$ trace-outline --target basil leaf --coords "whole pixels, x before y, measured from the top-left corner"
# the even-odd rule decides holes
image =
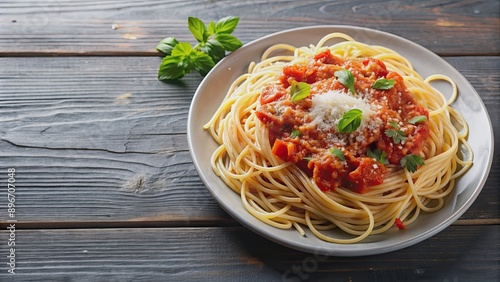
[[[205,45],[201,46],[200,45],[200,50],[204,53],[209,55],[215,63],[219,62],[226,54],[225,50],[219,42],[213,39],[209,39],[207,43]]]
[[[158,71],[158,79],[162,81],[175,79],[182,78],[185,74],[186,73],[184,68],[181,63],[182,59],[181,57],[180,57],[167,56],[163,58]]]
[[[384,165],[389,163],[388,159],[386,157],[386,152],[381,150],[378,148],[373,151],[369,148],[367,150],[367,155],[368,157],[376,159],[378,162],[384,164]]]
[[[350,70],[339,70],[334,73],[334,74],[340,82],[350,90],[352,94],[356,94],[356,92],[354,86],[354,78]]]
[[[428,120],[426,116],[419,115],[421,116],[416,116],[411,119],[408,121],[410,124],[414,124]]]
[[[377,79],[372,86],[373,89],[386,90],[393,88],[393,87],[395,84],[395,80],[393,79]]]
[[[341,151],[343,150],[341,150],[336,147],[332,147],[330,150],[331,154],[335,156],[336,156],[343,161],[345,161],[345,156],[343,152]]]
[[[173,37],[168,37],[163,39],[156,45],[156,49],[166,55],[170,55],[173,49],[179,42]]]
[[[218,34],[215,38],[225,50],[231,51],[235,51],[237,49],[242,46],[242,42],[234,36],[227,34]]]
[[[214,33],[219,35],[222,34],[228,34],[232,33],[235,29],[239,21],[239,17],[230,16],[222,18],[218,21],[215,27],[214,32]]]
[[[310,92],[310,85],[304,82],[299,82],[293,81],[290,90],[291,102],[296,102],[301,100],[309,96]]]
[[[210,21],[208,27],[208,36],[210,36],[216,33],[216,25],[214,21]]]
[[[338,124],[338,131],[347,133],[355,131],[360,125],[361,123],[362,115],[362,111],[358,109],[351,109],[343,115]]]
[[[290,138],[293,138],[291,139],[298,137],[302,135],[302,133],[298,130],[292,130],[291,135],[290,133]]]
[[[192,55],[190,56],[194,66],[194,69],[198,71],[198,72],[201,76],[205,76],[214,66],[215,64],[211,57],[209,55],[199,51],[195,52],[192,52]]]
[[[193,50],[192,46],[187,42],[179,42],[172,50],[171,55],[164,57],[160,66],[158,73],[158,79],[162,81],[175,79],[182,78],[184,75],[192,70],[194,66],[193,59],[196,55],[197,51]]]
[[[425,163],[422,158],[422,157],[416,155],[410,154],[401,159],[400,163],[401,167],[406,168],[408,171],[413,173],[414,172],[418,169],[418,165],[424,165]]]
[[[189,56],[191,52],[193,49],[190,43],[186,42],[179,42],[172,50],[171,55],[175,57],[178,57]]]
[[[205,24],[199,19],[195,17],[188,17],[188,27],[191,32],[195,38],[198,42],[204,42],[207,40],[208,36],[207,30]]]

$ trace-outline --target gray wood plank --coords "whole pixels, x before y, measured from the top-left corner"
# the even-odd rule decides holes
[[[7,272],[7,256],[10,252],[6,243],[9,235],[8,231],[0,229],[0,248],[2,269],[0,276],[1,281],[288,281],[495,281],[500,279],[500,225],[487,226],[452,226],[437,235],[414,246],[395,252],[374,256],[348,258],[304,253],[287,248],[267,240],[244,228],[190,228],[92,229],[15,230],[15,276]]]
[[[57,58],[0,58],[0,169],[16,168],[18,217],[20,224],[29,227],[122,226],[190,226],[214,224],[221,225],[235,224],[212,199],[197,175],[188,151],[186,136],[187,115],[192,96],[201,78],[193,73],[177,84],[166,84],[156,80],[156,70],[161,59],[154,57],[61,57]],[[453,57],[447,59],[469,79],[486,103],[492,120],[500,121],[499,73],[500,57]],[[499,199],[500,151],[496,150],[492,171],[483,191],[473,206],[464,216],[461,224],[479,224],[500,218]],[[0,198],[0,215],[6,214],[6,198]],[[0,183],[5,183],[7,174],[0,174]],[[494,122],[496,135],[500,130],[500,123]],[[496,147],[500,147],[500,138],[495,138]]]
[[[141,1],[130,0],[124,1],[112,1],[29,0],[21,2],[13,1],[3,1],[0,6],[0,55],[9,56],[54,55],[156,55],[155,46],[160,39],[167,36],[177,36],[180,40],[194,41],[187,28],[187,16],[196,16],[206,21],[215,20],[228,15],[241,16],[241,22],[234,34],[245,43],[271,33],[294,27],[317,25],[354,25],[382,30],[402,36],[420,44],[441,55],[498,54],[500,45],[499,26],[499,2],[486,0],[478,1],[460,1],[456,0],[443,2],[429,1],[321,1],[282,1],[278,2],[258,1],[159,1],[155,0]]]

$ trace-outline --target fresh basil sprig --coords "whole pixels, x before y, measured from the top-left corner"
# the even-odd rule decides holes
[[[377,79],[372,86],[373,89],[386,90],[391,89],[395,84],[395,80],[393,79]]]
[[[361,125],[362,115],[362,111],[358,109],[351,109],[343,115],[338,124],[338,132],[342,132],[349,133],[354,131]]]
[[[305,82],[299,82],[293,81],[290,88],[290,92],[291,100],[292,102],[296,102],[301,100],[309,96],[310,92],[310,85]]]
[[[239,17],[230,16],[221,19],[216,23],[211,21],[207,27],[200,19],[193,17],[188,17],[188,28],[199,43],[193,47],[189,42],[179,42],[173,37],[168,37],[163,39],[156,45],[156,49],[165,54],[158,71],[158,79],[163,81],[166,80],[173,80],[182,78],[186,74],[195,70],[202,76],[206,75],[215,65],[219,61],[226,56],[226,51],[232,52],[242,46],[241,41],[231,34],[235,29],[239,21]]]
[[[418,169],[418,165],[424,165],[425,163],[423,160],[423,158],[419,156],[411,154],[409,154],[402,158],[400,162],[401,167],[405,168],[406,167],[408,171],[413,173],[414,172]]]
[[[354,86],[354,76],[353,76],[351,71],[347,70],[339,70],[334,73],[334,74],[341,83],[349,89],[352,94],[356,94],[356,92]]]

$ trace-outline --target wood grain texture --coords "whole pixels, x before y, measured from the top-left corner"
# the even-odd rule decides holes
[[[115,226],[184,226],[231,225],[235,224],[211,197],[196,173],[188,149],[186,135],[187,116],[191,99],[201,78],[193,73],[175,85],[156,81],[156,71],[161,58],[153,57],[82,57],[30,58],[0,58],[0,157],[0,168],[16,167],[18,217],[20,226],[24,228]],[[496,57],[450,57],[446,59],[467,77],[485,102],[492,120],[500,120],[499,73],[500,59]],[[500,152],[496,150],[491,173],[480,196],[464,216],[461,224],[479,224],[500,218],[498,186],[500,171]],[[6,198],[0,198],[0,215],[6,214]],[[495,132],[500,132],[500,125],[497,121],[494,125]],[[495,138],[495,145],[500,148],[500,138]],[[3,184],[7,175],[0,174],[0,180]]]
[[[444,2],[428,1],[325,1],[321,0],[301,1],[212,1],[162,1],[152,0],[102,1],[38,0],[16,1],[11,0],[0,3],[0,56],[125,55],[157,55],[154,46],[163,37],[174,36],[183,41],[194,41],[187,28],[187,16],[196,16],[205,21],[216,20],[228,15],[240,16],[241,20],[235,34],[245,43],[265,35],[290,28],[315,25],[354,25],[386,31],[399,35],[420,44],[441,55],[490,55],[499,53],[500,39],[499,1],[448,1]]]
[[[16,230],[16,276],[11,276],[5,271],[0,271],[0,280],[13,281],[295,281],[495,281],[500,279],[500,225],[466,227],[452,226],[431,238],[411,247],[390,253],[365,257],[348,258],[304,253],[281,246],[265,239],[244,228],[130,228],[126,229]],[[0,242],[6,242],[9,234],[4,230],[0,230]],[[7,245],[0,244],[0,253],[8,254]],[[6,260],[2,254],[1,263]]]
[[[500,2],[493,0],[406,1],[242,0],[103,0],[2,0],[0,4],[0,266],[0,281],[500,281],[500,82]],[[492,119],[496,149],[491,172],[480,195],[468,211],[452,225],[433,237],[406,249],[382,255],[352,258],[307,254],[273,243],[243,227],[228,216],[211,197],[195,171],[188,149],[186,134],[187,116],[192,97],[202,78],[189,74],[181,82],[168,84],[157,81],[156,72],[161,60],[154,47],[162,37],[174,36],[183,41],[194,41],[187,28],[188,15],[215,21],[227,15],[239,16],[241,20],[234,34],[246,43],[268,34],[290,28],[317,25],[352,25],[382,30],[407,38],[439,54],[464,74],[480,95]],[[16,276],[8,275],[8,240],[11,235],[7,228],[6,170],[9,166],[16,168]]]

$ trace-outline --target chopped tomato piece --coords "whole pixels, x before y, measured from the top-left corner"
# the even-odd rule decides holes
[[[395,224],[397,228],[401,230],[405,230],[406,228],[405,224],[402,222],[400,218],[395,218]]]
[[[361,193],[366,192],[368,187],[376,185],[383,183],[385,177],[387,173],[387,169],[381,165],[379,166],[376,161],[372,158],[367,157],[362,159],[356,164],[357,168],[349,173],[348,176],[349,183],[345,184],[350,184],[350,188],[356,192]]]
[[[279,78],[284,87],[287,88],[291,83],[294,80],[298,82],[306,81],[305,76],[305,74],[307,70],[306,66],[293,65],[289,65],[284,67],[282,76]]]
[[[334,167],[328,166],[324,167],[318,166],[314,166],[313,173],[313,177],[315,180],[315,182],[319,188],[323,191],[330,191],[336,188],[336,187],[340,187],[341,183],[336,170]]]
[[[270,103],[275,101],[279,99],[285,95],[285,92],[280,88],[282,87],[271,85],[266,85],[263,89],[260,96],[260,104],[262,105]]]
[[[313,58],[316,60],[323,63],[328,64],[341,65],[345,62],[342,59],[331,54],[331,53],[329,49],[327,49],[323,52],[318,54]]]
[[[272,149],[272,153],[281,159],[286,161],[288,157],[288,153],[287,144],[281,140],[280,139],[276,139],[273,145]]]
[[[395,72],[391,72],[387,74],[386,78],[388,79],[392,79],[396,81],[394,87],[397,91],[398,92],[405,92],[407,91],[405,86],[403,77],[399,74]],[[413,100],[412,102],[414,103]]]
[[[285,66],[283,69],[283,74],[280,78],[280,82],[287,88],[293,81],[301,82],[305,82],[309,84],[316,82],[317,74],[316,76],[317,70],[315,69],[308,69],[304,66],[292,65],[294,66]]]
[[[363,60],[362,64],[368,67],[368,69],[369,69],[374,72],[376,77],[386,77],[389,72],[387,69],[385,64],[381,61],[377,59],[373,58],[367,58]],[[368,65],[373,65],[371,66]]]
[[[296,147],[294,143],[288,143],[287,146],[287,159],[291,159],[289,158],[291,157],[295,154],[296,150],[295,151]]]

